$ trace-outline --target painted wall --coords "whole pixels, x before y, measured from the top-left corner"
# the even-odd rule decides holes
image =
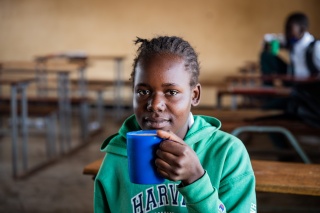
[[[68,51],[84,51],[90,54],[119,54],[128,56],[125,66],[125,79],[129,78],[132,61],[136,48],[132,42],[136,36],[147,38],[157,35],[178,35],[183,37],[191,43],[199,53],[202,68],[201,79],[221,80],[224,75],[237,72],[237,68],[247,61],[257,61],[264,33],[277,32],[282,32],[285,17],[291,12],[299,10],[308,14],[311,22],[311,31],[315,36],[320,37],[320,28],[316,26],[320,23],[320,0],[231,0],[202,0],[196,1],[192,0],[164,0],[160,1],[148,0],[119,0],[115,1],[105,0],[0,0],[0,60],[31,60],[35,55]],[[112,78],[113,73],[102,69],[94,69],[89,73],[89,77],[101,77]]]

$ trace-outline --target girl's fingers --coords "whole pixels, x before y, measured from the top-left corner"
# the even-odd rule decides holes
[[[168,152],[173,154],[177,156],[181,156],[188,147],[186,143],[180,138],[178,136],[171,132],[167,132],[162,130],[158,130],[157,133],[158,136],[164,139],[164,141],[162,141],[159,147],[162,151]]]
[[[185,144],[185,142],[179,137],[172,132],[170,130],[170,132],[162,130],[158,130],[157,133],[157,135],[161,138],[168,140],[174,141],[178,143]]]
[[[165,152],[171,153],[172,154],[176,156],[180,156],[183,152],[183,151],[186,147],[186,145],[179,143],[175,141],[167,140],[165,140],[161,142],[159,146],[159,149]]]
[[[177,156],[173,153],[164,151],[164,150],[159,149],[156,151],[156,155],[165,162],[170,165],[173,166],[177,164]]]
[[[157,172],[163,177],[170,180],[174,180],[175,181],[180,180],[178,173],[176,171],[171,165],[159,158],[157,160],[156,158],[155,164],[157,168]]]

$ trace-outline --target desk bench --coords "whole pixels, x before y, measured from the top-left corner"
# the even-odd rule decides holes
[[[288,163],[256,160],[251,160],[252,165],[256,179],[256,191],[265,192],[296,194],[305,195],[320,196],[320,165],[316,164]],[[103,159],[99,159],[85,166],[83,170],[83,174],[88,175],[96,176],[98,172]]]
[[[195,115],[205,115],[218,118],[221,122],[222,120],[222,125],[223,125],[225,121],[232,122],[232,121],[236,122],[243,121],[247,119],[254,119],[259,118],[263,116],[273,116],[278,115],[283,113],[282,111],[278,110],[272,110],[252,109],[248,109],[230,110],[226,109],[226,110],[222,109],[220,110],[209,108],[211,109],[203,109],[200,107],[196,107],[192,109],[192,113]]]
[[[284,97],[289,97],[291,90],[290,88],[285,88],[265,87],[251,87],[247,86],[249,87],[238,87],[222,88],[217,91],[217,108],[221,110],[222,101],[222,97],[228,95],[233,97],[231,105],[231,109],[235,110],[237,107],[236,96],[251,97],[259,97],[257,98],[265,97],[269,97],[274,98],[281,97],[286,98]]]
[[[28,114],[28,118],[31,117],[40,117],[45,119],[46,133],[46,146],[47,160],[50,160],[57,156],[57,152],[56,150],[57,146],[56,143],[56,139],[57,131],[56,133],[57,119],[57,114],[58,108],[55,106],[31,106],[33,107],[28,106],[27,113]],[[10,115],[11,111],[11,107],[7,104],[3,103],[4,104],[0,104],[0,114],[9,115]],[[28,149],[28,145],[24,145],[22,151],[23,161],[25,162],[29,161],[27,159]],[[22,114],[23,110],[21,107],[17,106],[17,114]],[[23,121],[21,117],[19,124],[20,123],[24,123],[28,121]],[[18,151],[18,147],[13,147],[13,149],[17,149]],[[18,159],[14,160],[18,162]],[[1,98],[0,96],[0,100],[1,102]],[[26,174],[24,175],[27,175],[27,171]]]
[[[59,107],[59,123],[61,136],[60,140],[65,142],[61,143],[64,144],[61,151],[65,153],[65,148],[70,149],[71,145],[70,143],[71,139],[70,133],[71,123],[67,126],[65,122],[70,119],[71,119],[71,109],[70,108],[66,109],[62,107]],[[88,113],[87,104],[87,98],[85,97],[71,97],[69,101],[70,101],[70,105],[73,105],[80,106],[81,114],[80,119],[81,129],[80,134],[81,132],[80,139],[82,140],[87,139],[87,138],[89,134],[87,126],[88,123],[87,118]],[[52,106],[58,106],[60,103],[59,97],[48,97],[28,96],[28,104],[30,108],[40,106],[45,106],[43,107]],[[8,96],[1,96],[0,101],[4,103],[10,103],[11,98]],[[66,114],[70,116],[70,118],[67,119],[65,118]],[[20,100],[20,97],[17,97],[18,100]],[[68,110],[68,112],[65,111]]]

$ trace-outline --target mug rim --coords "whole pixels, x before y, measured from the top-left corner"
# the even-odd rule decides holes
[[[150,134],[147,136],[157,136],[157,130],[140,130],[136,131],[132,131],[127,133],[127,136],[139,135],[146,134]]]

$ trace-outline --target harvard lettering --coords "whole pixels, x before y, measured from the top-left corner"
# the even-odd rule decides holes
[[[167,185],[163,184],[159,184],[161,185],[154,186],[147,189],[143,192],[141,192],[136,195],[131,199],[132,209],[134,213],[146,213],[156,209],[160,207],[167,206],[177,206],[186,207],[186,206],[185,202],[183,198],[176,188],[178,184],[169,184]],[[154,191],[156,190],[157,192]],[[180,199],[180,204],[179,202]]]

